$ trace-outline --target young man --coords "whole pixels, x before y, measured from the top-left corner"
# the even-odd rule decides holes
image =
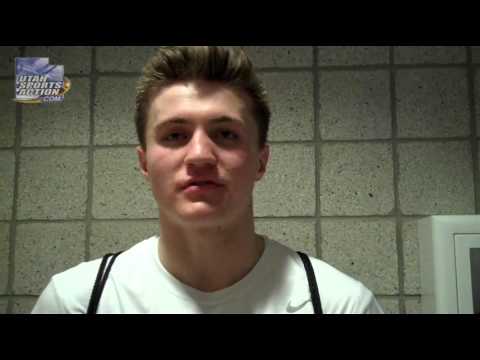
[[[252,200],[253,185],[265,175],[270,147],[266,144],[270,114],[265,92],[253,71],[251,62],[242,50],[216,47],[162,47],[146,66],[137,90],[136,123],[140,145],[137,150],[141,172],[150,185],[159,208],[159,235],[140,242],[119,255],[104,278],[104,289],[92,297],[92,289],[98,273],[101,259],[85,262],[53,277],[36,304],[33,313],[160,313],[314,313],[382,313],[381,309],[370,291],[360,283],[318,259],[305,257],[269,238],[255,233]]]

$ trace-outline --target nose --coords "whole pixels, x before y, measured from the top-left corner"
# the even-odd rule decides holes
[[[210,138],[202,129],[198,129],[193,135],[188,146],[187,153],[185,160],[187,165],[195,166],[216,165],[216,158],[214,149],[215,145]]]

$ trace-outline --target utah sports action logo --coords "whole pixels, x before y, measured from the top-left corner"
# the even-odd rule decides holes
[[[16,77],[15,88],[15,97],[14,101],[22,103],[36,104],[43,103],[60,102],[64,100],[64,94],[70,90],[71,84],[70,80],[64,77],[64,66],[49,64],[49,58],[43,57],[24,57],[15,59],[15,73]]]

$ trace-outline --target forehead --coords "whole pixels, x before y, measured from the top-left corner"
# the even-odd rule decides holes
[[[178,117],[186,119],[217,118],[222,116],[236,118],[248,123],[253,121],[252,110],[252,102],[248,94],[241,90],[223,83],[197,80],[191,81],[176,82],[161,89],[152,97],[149,114],[149,123],[150,127],[169,118]]]

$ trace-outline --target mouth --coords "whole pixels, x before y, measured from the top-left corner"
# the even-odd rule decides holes
[[[189,181],[182,189],[183,191],[188,194],[194,194],[214,191],[218,190],[224,187],[224,185],[220,183],[213,181]]]

